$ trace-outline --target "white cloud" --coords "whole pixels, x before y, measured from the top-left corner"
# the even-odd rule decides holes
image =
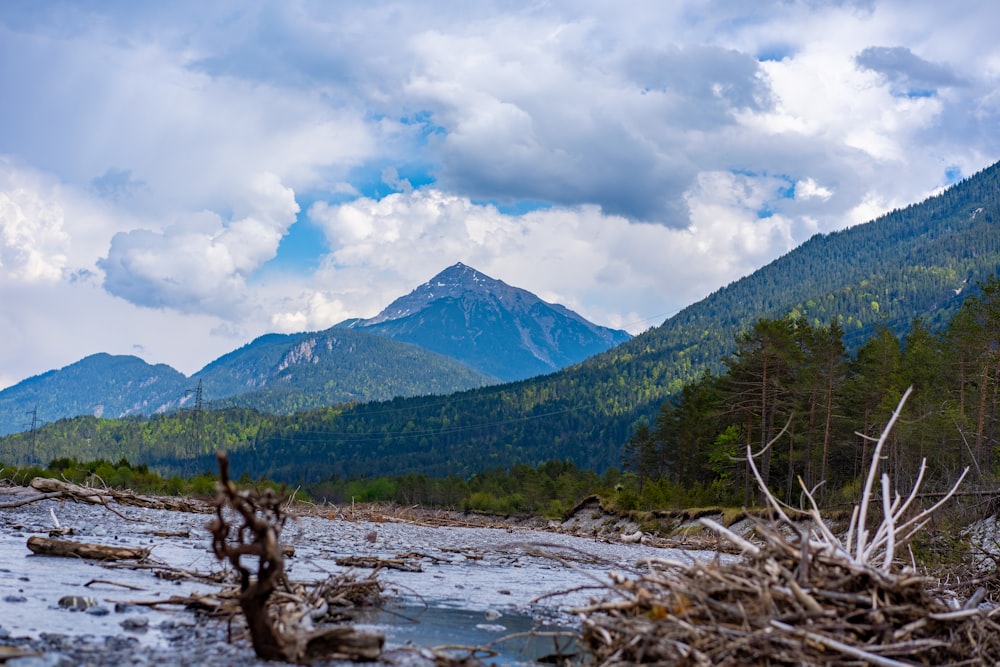
[[[813,178],[809,177],[798,181],[795,185],[795,197],[802,199],[811,199],[816,198],[825,201],[832,197],[833,193],[830,189],[817,183]]]
[[[6,182],[0,183],[0,282],[54,282],[60,278],[67,263],[67,252],[70,239],[64,228],[64,215],[60,206],[31,187],[11,182],[12,173],[8,172]]]
[[[266,261],[274,257],[281,239],[295,220],[298,207],[292,190],[283,186],[274,174],[264,174],[254,179],[236,211],[244,216],[227,222],[214,213],[204,212],[188,216],[160,231],[136,229],[116,234],[112,239],[107,258],[100,260],[99,265],[105,272],[104,286],[108,291],[137,305],[155,308],[168,308],[187,313],[207,313],[240,318],[240,311],[247,308],[247,278]]]

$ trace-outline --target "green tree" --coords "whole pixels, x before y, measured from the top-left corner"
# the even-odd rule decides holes
[[[738,337],[736,353],[726,359],[728,373],[723,390],[724,400],[735,422],[740,424],[746,444],[756,452],[764,452],[757,464],[765,485],[771,486],[772,461],[776,456],[774,447],[766,447],[784,426],[792,410],[795,370],[801,361],[801,350],[796,341],[795,324],[789,320],[769,320],[761,319],[750,330]],[[749,503],[750,488],[748,476],[744,502]]]

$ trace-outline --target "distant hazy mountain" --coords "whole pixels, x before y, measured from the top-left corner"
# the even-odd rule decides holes
[[[85,415],[113,418],[150,413],[165,402],[179,396],[188,385],[188,380],[182,373],[165,364],[151,365],[136,356],[115,356],[100,352],[87,357],[66,367],[29,378],[0,392],[0,435],[29,429],[34,418],[39,424],[70,416]]]
[[[628,332],[595,325],[562,305],[547,303],[531,293],[485,275],[459,262],[441,272],[408,294],[396,300],[374,318],[345,320],[339,327],[358,329],[414,344],[457,359],[478,370],[506,381],[512,381],[555,371],[574,364],[630,339]]]

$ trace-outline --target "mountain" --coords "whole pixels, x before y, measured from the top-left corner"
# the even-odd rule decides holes
[[[406,295],[396,300],[374,318],[348,320],[337,326],[362,330],[417,345],[454,358],[480,371],[505,381],[513,381],[552,372],[579,362],[632,338],[627,332],[595,325],[563,306],[546,302],[529,292],[485,275],[462,263],[458,263],[441,272]]]
[[[0,392],[0,435],[30,429],[33,417],[40,423],[81,415],[109,418],[150,415],[180,408],[238,406],[278,414],[346,402],[387,400],[395,397],[428,394],[445,394],[498,382],[494,379],[453,359],[415,346],[359,331],[332,329],[323,332],[266,335],[212,362],[190,378],[164,364],[152,366],[137,357],[96,354],[64,368],[30,378]]]
[[[235,351],[220,357],[192,376],[191,381],[199,384],[206,407],[239,406],[279,414],[349,402],[388,400],[398,396],[445,394],[495,383],[497,379],[479,372],[451,358],[405,343],[358,331],[333,328],[320,332],[285,335],[271,334],[263,336]]]
[[[135,356],[115,356],[100,352],[87,357],[66,367],[29,378],[0,392],[0,433],[12,433],[30,428],[33,419],[43,422],[79,415],[113,418],[148,414],[167,401],[183,393],[188,381],[182,373],[164,364],[152,365]]]
[[[927,200],[836,233],[820,235],[750,275],[723,288],[639,336],[559,372],[446,396],[412,398],[308,412],[266,420],[246,415],[220,415],[211,425],[213,442],[224,442],[230,450],[234,471],[298,482],[318,481],[331,475],[470,474],[489,468],[567,459],[585,468],[600,470],[620,464],[623,447],[640,419],[653,420],[662,401],[709,368],[721,368],[723,356],[734,352],[736,335],[751,328],[758,318],[804,317],[817,324],[837,319],[851,348],[856,348],[881,324],[898,334],[919,316],[934,330],[948,322],[966,296],[1000,267],[1000,163],[970,177]],[[71,455],[85,433],[100,451],[158,465],[167,471],[196,472],[213,467],[210,458],[169,433],[183,432],[183,425],[164,417],[143,424],[130,420],[99,424],[91,417],[38,429],[33,447],[24,435],[0,438],[0,461],[15,463]]]

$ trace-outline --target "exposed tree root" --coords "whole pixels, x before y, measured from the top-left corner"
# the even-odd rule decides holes
[[[312,630],[313,617],[325,615],[330,603],[322,597],[323,606],[317,609],[287,584],[279,536],[287,517],[282,508],[282,500],[271,489],[260,493],[238,490],[228,476],[228,458],[221,452],[218,456],[220,471],[215,518],[207,525],[212,535],[212,548],[217,558],[230,563],[240,578],[239,605],[246,619],[255,653],[261,658],[307,664],[318,659],[373,660],[381,654],[384,638],[381,634],[360,631],[348,626],[336,626]],[[257,563],[255,577],[244,561],[246,557],[255,558]]]

